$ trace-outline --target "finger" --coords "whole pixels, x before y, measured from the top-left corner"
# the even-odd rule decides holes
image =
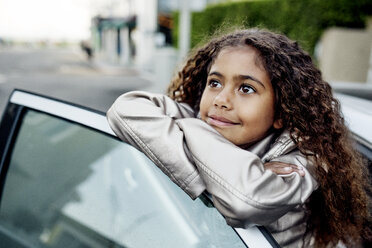
[[[296,165],[287,163],[274,161],[274,162],[272,161],[270,162],[268,162],[264,164],[265,168],[284,168],[289,167],[295,170],[303,170],[303,168]],[[286,170],[288,170],[287,168]]]
[[[300,167],[296,172],[300,174],[299,175],[303,177],[304,175],[305,177],[305,170],[304,172],[303,168]]]
[[[298,173],[300,176],[304,176],[305,174],[305,173],[302,167],[297,167],[299,166],[284,163],[278,162],[267,162],[269,163],[265,163],[265,168],[272,171],[276,174],[281,175],[285,175],[290,174],[294,172]]]
[[[272,166],[270,167],[266,167],[267,170],[270,170],[277,174],[289,174],[295,171],[294,170],[294,169],[290,167],[278,167]]]
[[[301,176],[305,176],[305,173],[303,169],[301,168],[295,167],[297,168],[291,167],[285,167],[284,169],[286,172],[286,174],[289,174],[294,172],[299,174]]]
[[[290,174],[294,172],[299,174],[301,176],[305,176],[305,173],[303,169],[296,168],[290,167],[281,167],[283,168],[278,168],[268,169],[271,170],[275,173],[279,175],[285,175]]]
[[[270,167],[281,168],[288,167],[292,167],[296,168],[298,166],[287,163],[274,161],[272,161],[270,162],[265,163],[265,167],[270,166]]]

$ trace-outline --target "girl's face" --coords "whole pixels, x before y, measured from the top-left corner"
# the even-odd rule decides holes
[[[281,128],[281,122],[274,119],[274,114],[275,94],[268,75],[264,69],[257,65],[258,52],[253,47],[248,46],[234,47],[222,49],[212,65],[207,78],[207,83],[201,99],[200,108],[201,119],[205,121],[214,128],[227,139],[236,145],[249,145],[265,137],[271,127]]]

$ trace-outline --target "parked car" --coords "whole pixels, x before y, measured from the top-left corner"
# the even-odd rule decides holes
[[[114,247],[280,247],[264,227],[253,227],[247,230],[230,228],[215,208],[207,195],[203,195],[194,201],[175,185],[155,166],[142,153],[118,139],[108,126],[104,113],[24,91],[16,90],[11,95],[0,124],[0,247],[51,247],[55,248]],[[372,123],[372,102],[343,95],[339,95],[345,115],[356,138],[358,148],[371,162],[372,158],[372,134],[369,130]]]
[[[109,127],[104,113],[99,112],[46,97],[22,91],[15,90],[11,95],[0,125],[0,178],[1,196],[0,219],[0,247],[70,247],[204,247],[278,247],[277,243],[263,227],[246,230],[228,227],[223,218],[214,207],[207,195],[203,195],[196,200],[192,200],[155,166],[142,153],[118,139]]]

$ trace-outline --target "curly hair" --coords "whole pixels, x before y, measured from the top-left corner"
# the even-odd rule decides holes
[[[197,112],[210,68],[221,50],[228,47],[243,46],[250,46],[255,48],[259,54],[257,59],[269,75],[275,94],[275,118],[282,120],[283,127],[289,131],[292,139],[297,145],[301,152],[314,162],[316,167],[315,176],[320,186],[310,197],[306,204],[307,208],[307,233],[315,236],[315,247],[323,247],[330,245],[335,245],[341,240],[347,247],[360,242],[362,237],[369,236],[369,228],[365,227],[369,220],[368,204],[369,200],[366,192],[368,188],[368,172],[360,155],[354,150],[350,133],[345,125],[339,103],[333,96],[331,86],[322,79],[321,73],[314,64],[311,57],[301,49],[297,42],[291,40],[283,35],[260,29],[248,29],[235,31],[213,39],[203,47],[195,51],[173,80],[168,89],[168,95],[175,100],[187,103]]]

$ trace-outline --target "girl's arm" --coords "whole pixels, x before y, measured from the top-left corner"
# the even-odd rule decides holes
[[[188,105],[178,103],[163,95],[157,95],[138,91],[134,91],[121,95],[115,102],[107,113],[107,118],[110,126],[120,139],[129,143],[144,153],[174,182],[180,187],[193,199],[199,196],[205,189],[205,186],[186,147],[184,147],[184,138],[183,133],[179,128],[175,121],[181,118],[194,117],[194,112]]]
[[[188,149],[191,153],[208,191],[212,195],[215,206],[224,216],[228,224],[237,227],[245,227],[251,224],[268,224],[276,220],[298,205],[304,203],[316,188],[317,184],[310,172],[312,168],[310,161],[306,160],[303,155],[288,142],[274,145],[269,151],[270,160],[283,162],[296,165],[303,168],[304,176],[294,172],[289,175],[279,176],[269,170],[265,170],[261,159],[253,153],[239,148],[227,140],[206,123],[197,119],[185,118],[176,121],[184,133]]]
[[[118,136],[125,141],[130,143],[142,151],[166,174],[179,186],[194,199],[206,189],[212,194],[216,208],[223,214],[230,225],[241,227],[250,223],[261,224],[267,224],[277,219],[295,206],[304,202],[316,186],[311,174],[306,171],[307,162],[299,152],[276,159],[283,162],[292,163],[305,167],[305,176],[301,177],[298,173],[293,173],[280,177],[265,169],[259,157],[252,153],[237,147],[229,142],[210,126],[201,120],[195,118],[192,110],[186,105],[175,102],[166,96],[140,92],[130,92],[119,97],[107,114],[108,119],[111,127]],[[274,152],[269,160],[281,154]]]

